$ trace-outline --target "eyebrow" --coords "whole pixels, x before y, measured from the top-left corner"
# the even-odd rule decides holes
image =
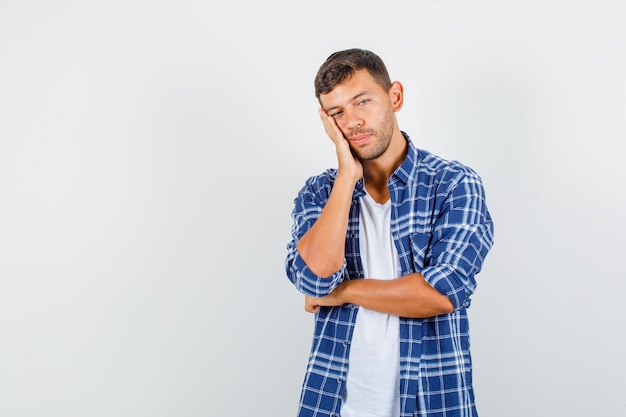
[[[354,101],[362,96],[369,94],[369,92],[368,91],[364,91],[357,94],[350,99],[350,101]],[[341,107],[340,105],[336,105],[338,106],[333,106],[325,109],[326,113],[327,112],[337,109]]]

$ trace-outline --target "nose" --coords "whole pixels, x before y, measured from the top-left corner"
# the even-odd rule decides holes
[[[349,120],[348,127],[351,129],[356,129],[360,128],[363,124],[363,121],[361,117],[357,115],[355,115]]]

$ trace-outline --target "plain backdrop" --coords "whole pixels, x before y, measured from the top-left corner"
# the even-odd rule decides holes
[[[626,4],[620,0],[559,1],[437,0],[409,1],[229,1],[160,0],[58,1],[0,0],[0,415],[4,417],[99,417],[294,416],[311,342],[313,317],[304,312],[302,298],[285,276],[284,265],[293,199],[307,177],[335,165],[334,151],[319,122],[312,84],[317,67],[335,50],[356,47],[371,49],[385,59],[392,78],[405,86],[405,106],[398,114],[400,125],[422,149],[469,164],[482,175],[495,225],[495,245],[484,266],[470,312],[477,401],[481,417],[626,416],[626,381],[624,299],[625,200],[624,145],[626,138]]]

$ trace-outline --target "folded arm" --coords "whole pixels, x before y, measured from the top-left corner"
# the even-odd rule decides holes
[[[425,281],[421,274],[414,273],[394,280],[365,279],[349,280],[344,281],[328,295],[320,298],[305,296],[305,310],[314,313],[322,306],[337,306],[349,303],[358,305],[372,310],[403,317],[414,318],[425,318],[453,312],[454,308],[450,299],[437,291]]]

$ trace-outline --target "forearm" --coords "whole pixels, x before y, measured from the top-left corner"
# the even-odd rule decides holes
[[[343,266],[345,251],[345,241],[350,207],[352,203],[352,196],[355,185],[354,181],[337,177],[330,195],[329,199],[320,216],[312,227],[300,240],[297,248],[300,255],[310,269],[317,275],[321,277],[327,277],[338,271]]]
[[[336,296],[336,304],[352,303],[373,310],[402,317],[417,318],[425,318],[453,312],[454,308],[450,299],[436,290],[417,272],[403,277],[392,280],[363,279],[344,281],[329,297]]]

